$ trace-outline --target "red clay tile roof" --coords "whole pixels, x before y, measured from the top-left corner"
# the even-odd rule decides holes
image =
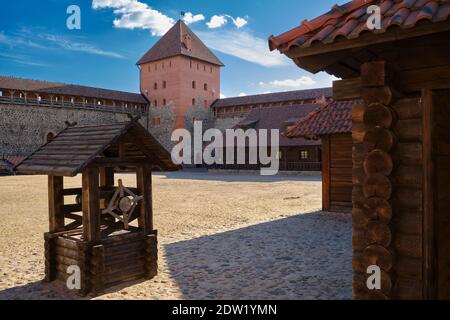
[[[195,34],[181,19],[164,35],[158,41],[137,63],[138,65],[180,55],[182,55],[211,63],[219,66],[223,66],[223,64],[215,55]],[[191,39],[191,51],[183,44],[182,39],[185,35],[189,35]]]
[[[340,38],[351,39],[357,38],[365,31],[370,31],[367,26],[367,8],[372,5],[380,6],[382,18],[381,29],[373,32],[377,34],[386,32],[390,27],[397,26],[403,29],[408,29],[416,26],[419,21],[426,20],[432,22],[440,22],[448,19],[450,11],[450,0],[354,0],[340,6],[336,5],[328,12],[310,21],[306,20],[299,26],[283,34],[276,37],[272,36],[269,39],[269,46],[271,50],[279,49],[282,52],[286,52],[293,47],[306,48],[311,46],[316,42],[325,44],[329,44]]]
[[[147,100],[140,94],[120,91],[91,87],[53,82],[20,78],[3,76],[0,76],[0,89],[6,89],[27,91],[31,91],[39,93],[57,94],[71,96],[79,96],[83,97],[103,99],[144,104],[147,104]]]
[[[240,97],[234,97],[219,99],[215,101],[212,105],[213,108],[228,107],[269,103],[276,103],[292,101],[310,100],[319,98],[323,96],[327,98],[332,97],[332,88],[320,88],[316,89],[312,89],[291,91],[272,93],[246,96]]]
[[[338,101],[332,102],[312,112],[306,117],[301,120],[294,126],[285,131],[283,135],[290,138],[299,137],[306,137],[344,133],[350,133],[352,130],[352,107],[361,102],[358,100],[353,100],[349,101]]]
[[[280,146],[297,146],[320,145],[320,142],[316,141],[308,140],[301,138],[289,139],[281,135],[286,129],[288,127],[294,123],[306,117],[311,113],[318,109],[321,106],[317,104],[305,104],[299,105],[278,107],[255,109],[250,112],[246,118],[233,128],[241,128],[245,130],[250,127],[257,130],[262,129],[279,129],[280,131]]]

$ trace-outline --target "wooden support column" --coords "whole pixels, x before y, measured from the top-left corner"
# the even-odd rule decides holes
[[[394,95],[394,89],[389,85],[395,82],[394,75],[383,60],[363,64],[361,68],[361,85],[364,104],[360,106],[355,107],[352,113],[354,127],[353,138],[354,142],[353,153],[353,247],[353,264],[354,276],[353,280],[354,298],[359,299],[387,299],[391,297],[396,278],[393,267],[395,262],[395,251],[392,245],[394,234],[391,222],[392,216],[396,214],[392,204],[391,197],[393,192],[392,177],[394,166],[392,157],[395,147],[395,135],[393,131],[396,120],[396,114],[392,107]],[[381,268],[381,290],[368,290],[366,283],[368,278],[367,269],[370,265],[375,265]]]
[[[100,176],[100,186],[103,187],[109,187],[114,186],[114,168],[110,167],[101,167],[99,168]]]
[[[322,197],[322,206],[324,211],[329,211],[331,207],[330,200],[330,194],[331,181],[330,173],[331,175],[330,168],[331,157],[330,142],[330,136],[323,136],[322,139]]]
[[[144,232],[146,234],[150,234],[153,230],[153,218],[152,195],[152,172],[148,166],[144,165],[137,168],[136,175],[137,173],[137,185],[138,193],[144,197],[140,205],[139,226]]]
[[[63,187],[63,176],[54,176],[48,175],[48,191],[49,213],[49,232],[57,232],[64,231],[64,215],[63,208],[64,204]]]
[[[95,241],[100,239],[100,220],[99,197],[99,168],[91,167],[84,170],[82,174],[82,203],[83,219],[82,217],[83,225],[83,236],[85,241]]]

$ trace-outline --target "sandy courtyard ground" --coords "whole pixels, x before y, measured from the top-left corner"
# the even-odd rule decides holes
[[[185,171],[163,175],[155,175],[153,179],[155,225],[159,235],[159,275],[153,279],[112,288],[96,299],[351,299],[351,215],[320,212],[321,202],[321,184],[319,176],[274,177],[248,176]],[[42,281],[44,274],[43,233],[48,230],[47,196],[47,176],[42,176],[0,177],[0,299],[77,299],[81,298],[56,283],[49,284]],[[126,186],[135,186],[135,180],[133,175],[118,175]],[[65,187],[80,187],[80,177],[65,180]]]

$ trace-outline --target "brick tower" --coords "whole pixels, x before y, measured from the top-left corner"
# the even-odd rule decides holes
[[[220,97],[220,68],[224,65],[188,27],[183,21],[179,20],[137,63],[140,67],[140,90],[151,102],[152,106],[163,108],[171,102],[175,104],[175,128],[185,128],[185,123],[184,113],[192,106],[201,104],[208,108],[214,101]]]

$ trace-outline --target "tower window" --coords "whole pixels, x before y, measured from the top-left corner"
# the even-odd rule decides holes
[[[166,81],[163,81],[163,89],[165,89],[167,85]]]
[[[207,100],[204,100],[204,106],[207,107],[208,107],[208,103]]]
[[[166,106],[166,99],[163,99],[163,106]]]
[[[206,82],[204,85],[204,91],[207,91],[208,90],[208,86]]]
[[[148,72],[151,72],[151,67],[152,66],[148,65]]]
[[[210,69],[210,73],[212,73],[213,69],[211,65]]]
[[[193,98],[192,101],[192,105],[195,106],[195,98]]]
[[[154,106],[157,107],[158,105],[158,104],[157,100],[154,100]]]
[[[196,87],[196,81],[192,81],[192,88],[195,89]]]
[[[169,68],[173,67],[172,66],[172,61],[170,59],[169,64]]]
[[[154,86],[154,90],[157,90],[158,89],[158,85],[155,81]]]
[[[199,70],[199,63],[197,63],[197,70]]]

